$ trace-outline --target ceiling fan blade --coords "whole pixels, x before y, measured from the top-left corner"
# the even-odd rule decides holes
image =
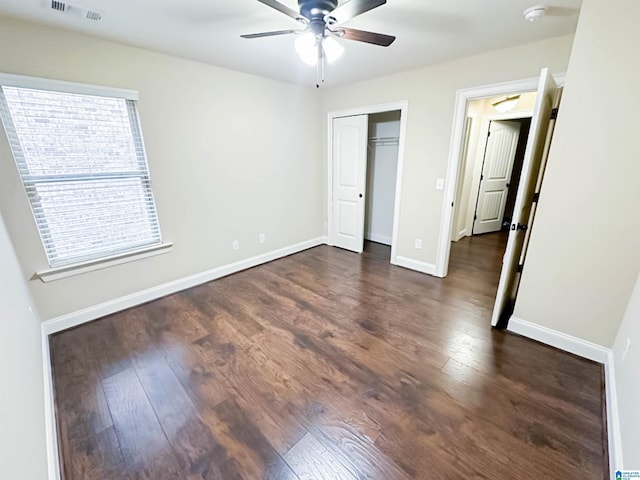
[[[260,32],[262,33],[246,34],[242,35],[240,37],[249,39],[266,37],[282,35],[293,34],[299,33],[304,30],[279,30],[281,31]]]
[[[387,0],[350,0],[336,8],[325,17],[325,21],[331,25],[341,24],[361,14],[385,4]]]
[[[349,28],[340,28],[334,32],[343,38],[351,40],[363,42],[381,46],[387,47],[395,41],[396,37],[388,35]]]
[[[308,21],[300,13],[279,2],[275,0],[257,0],[260,2],[296,20],[301,21],[306,23]]]

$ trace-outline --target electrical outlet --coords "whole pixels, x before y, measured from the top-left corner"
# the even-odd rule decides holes
[[[234,240],[232,243],[232,248],[235,252],[236,251],[240,249],[240,245],[238,240]]]
[[[444,188],[444,178],[438,178],[436,181],[436,190],[443,190]]]
[[[628,354],[629,350],[631,346],[631,339],[629,338],[627,338],[626,346],[624,351],[622,355],[622,361],[624,362]]]
[[[422,249],[422,240],[420,239],[415,239],[415,248],[419,250]]]
[[[266,243],[266,236],[264,233],[260,234],[259,235],[258,240],[259,238],[259,243],[262,244]]]

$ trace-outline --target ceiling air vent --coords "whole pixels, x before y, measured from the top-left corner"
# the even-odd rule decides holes
[[[99,21],[103,19],[104,12],[97,10],[90,9],[84,6],[76,4],[74,0],[70,3],[59,0],[51,0],[51,9],[64,13],[67,15],[89,20],[94,21]]]
[[[51,8],[56,11],[65,12],[67,8],[67,4],[64,2],[57,0],[52,0],[51,3]]]
[[[101,20],[102,16],[102,14],[98,12],[90,10],[88,10],[86,14],[86,18],[90,20],[98,21]]]

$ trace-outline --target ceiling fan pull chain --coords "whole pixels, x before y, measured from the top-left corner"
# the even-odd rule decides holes
[[[321,82],[324,83],[324,60],[322,39],[317,37],[316,41],[317,49],[317,53],[318,59],[316,63],[316,86],[319,90]]]
[[[324,85],[325,79],[325,58],[324,51],[322,43],[320,45],[321,57],[320,61],[321,65],[321,73],[322,71],[321,81]]]

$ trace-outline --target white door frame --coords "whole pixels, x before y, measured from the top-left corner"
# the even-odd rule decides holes
[[[443,203],[436,261],[436,277],[447,277],[451,243],[455,195],[461,162],[461,153],[465,120],[469,101],[476,99],[534,91],[538,88],[539,76],[527,79],[457,90],[456,96],[447,170],[445,180],[444,199]],[[561,87],[564,83],[565,74],[554,75],[555,82]]]
[[[398,158],[396,177],[396,184],[393,227],[390,263],[396,264],[398,237],[400,204],[402,185],[402,179],[404,162],[408,112],[408,100],[389,103],[359,107],[343,110],[328,112],[328,175],[327,180],[328,192],[328,208],[327,213],[328,241],[331,245],[333,222],[333,118],[360,115],[369,115],[373,114],[399,110],[401,112],[400,123]]]

